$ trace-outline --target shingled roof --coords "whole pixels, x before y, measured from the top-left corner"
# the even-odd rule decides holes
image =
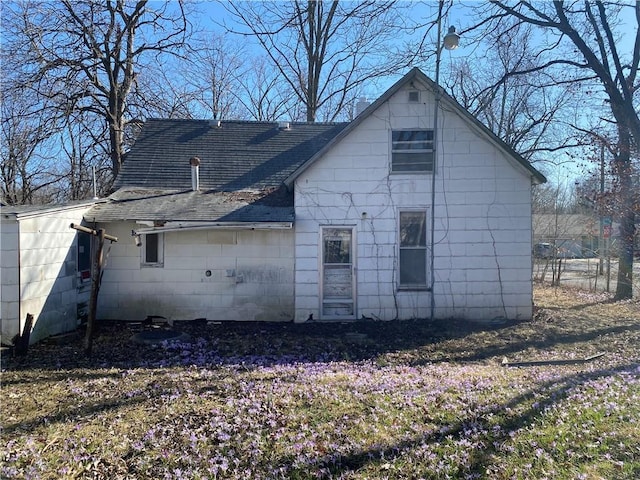
[[[213,190],[222,191],[257,190],[265,188],[279,187],[292,172],[317,152],[340,131],[345,127],[346,123],[333,124],[313,123],[289,123],[289,128],[280,128],[278,123],[269,122],[223,121],[218,128],[215,121],[174,119],[151,119],[146,122],[132,149],[127,153],[124,166],[115,184],[116,188],[136,186],[141,187],[176,189],[191,189],[190,157],[196,156],[200,158],[200,187],[202,191]]]
[[[116,190],[107,203],[98,205],[85,215],[86,220],[102,222],[125,220],[138,220],[160,222],[293,222],[293,195],[283,187],[284,180],[318,152],[348,124],[344,123],[288,123],[288,128],[273,122],[223,121],[172,119],[151,119],[146,121],[138,138],[126,157],[124,165],[115,183]],[[193,192],[190,161],[192,157],[199,157],[199,192]]]

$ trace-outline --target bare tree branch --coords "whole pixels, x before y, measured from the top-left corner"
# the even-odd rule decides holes
[[[401,56],[390,54],[392,44],[403,27],[396,22],[397,15],[410,5],[387,1],[365,0],[357,2],[348,2],[313,0],[294,0],[275,4],[267,2],[228,2],[223,5],[247,31],[241,33],[255,38],[277,70],[306,107],[308,121],[315,121],[319,115],[329,120],[334,120],[347,105],[353,91],[369,80],[393,73],[402,62]],[[237,28],[230,28],[229,32],[240,32]],[[332,111],[325,111],[330,105]]]

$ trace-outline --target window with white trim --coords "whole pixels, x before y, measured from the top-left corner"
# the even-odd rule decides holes
[[[392,151],[391,172],[433,172],[434,166],[434,133],[432,129],[425,130],[392,130]]]
[[[427,232],[426,223],[427,217],[425,211],[401,211],[399,214],[399,284],[401,288],[427,288]]]
[[[148,233],[142,235],[142,265],[147,266],[163,266],[163,233]]]

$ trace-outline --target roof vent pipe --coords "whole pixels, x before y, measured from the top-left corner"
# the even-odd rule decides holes
[[[199,166],[201,162],[199,157],[195,156],[190,158],[191,171],[192,191],[199,191]]]
[[[279,123],[278,121],[278,126],[279,130],[290,130],[291,128],[290,122],[284,121],[280,121]]]

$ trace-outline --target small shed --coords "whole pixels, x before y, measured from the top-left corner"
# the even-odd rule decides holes
[[[74,330],[87,314],[91,283],[91,238],[70,228],[71,223],[81,224],[83,215],[97,202],[93,200],[62,205],[48,206],[1,206],[0,263],[1,269],[0,318],[2,343],[10,343],[14,336],[22,332],[27,314],[32,314],[34,318],[30,341],[35,342],[49,336]]]

